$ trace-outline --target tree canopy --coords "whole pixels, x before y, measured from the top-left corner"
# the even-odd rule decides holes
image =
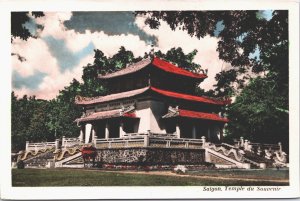
[[[30,37],[34,37],[30,32],[24,25],[24,24],[30,20],[29,13],[30,12],[11,12],[11,42],[14,38],[19,37],[24,40],[26,40]],[[33,17],[35,17],[35,18],[44,16],[44,13],[42,12],[31,12]]]

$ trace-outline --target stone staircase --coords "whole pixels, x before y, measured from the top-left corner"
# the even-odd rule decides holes
[[[78,168],[79,167],[83,167],[83,162],[81,152],[80,152],[78,153],[77,153],[68,157],[67,157],[60,161],[55,162],[55,167],[74,167]]]
[[[245,161],[243,155],[238,151],[240,150],[231,147],[219,145],[211,144],[205,147],[206,153],[206,162],[210,162],[215,164],[217,168],[239,168],[248,169],[250,168],[250,164]]]

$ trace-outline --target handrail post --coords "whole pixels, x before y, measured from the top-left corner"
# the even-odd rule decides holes
[[[26,141],[26,146],[25,150],[28,151],[29,147],[29,141]]]
[[[205,147],[206,145],[206,140],[205,136],[202,136],[201,138],[202,142],[202,146]]]
[[[55,142],[55,148],[56,150],[59,149],[59,139],[56,139]]]
[[[65,144],[65,136],[62,136],[62,147],[66,148],[65,147],[66,145]]]
[[[145,135],[144,138],[144,147],[148,147],[149,145],[149,135]]]
[[[279,152],[282,153],[282,143],[280,142],[278,143],[279,147]]]

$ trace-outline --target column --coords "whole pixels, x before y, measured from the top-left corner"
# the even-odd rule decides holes
[[[80,142],[84,142],[84,132],[83,131],[84,129],[82,125],[80,128],[80,133],[79,138]]]
[[[177,138],[180,138],[180,128],[178,122],[176,125],[176,130]]]
[[[220,141],[223,141],[223,127],[221,125],[219,129],[220,129]]]
[[[195,139],[196,139],[196,127],[197,126],[193,125],[192,130],[192,138]]]
[[[105,129],[105,139],[108,139],[109,137],[109,127],[108,122],[106,122]]]
[[[85,127],[85,144],[88,144],[90,142],[90,138],[92,127],[92,125],[90,124],[86,124]]]
[[[94,124],[92,127],[92,140],[95,138],[96,134],[96,128]]]
[[[119,136],[121,139],[124,135],[125,134],[126,134],[123,129],[124,123],[122,122],[120,122],[119,132]]]

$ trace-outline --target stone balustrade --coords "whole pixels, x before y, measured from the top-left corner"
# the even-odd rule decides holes
[[[205,138],[204,136],[200,139],[181,138],[177,138],[177,136],[173,134],[166,134],[152,133],[149,132],[145,133],[128,133],[121,138],[117,138],[99,139],[95,136],[93,140],[93,144],[98,148],[109,148],[132,147],[157,147],[178,148],[202,148],[205,144]]]
[[[62,147],[63,149],[76,146],[76,145],[80,145],[81,143],[81,142],[80,138],[76,137],[78,138],[66,138],[64,135],[62,138]]]
[[[56,142],[58,141],[51,142],[47,142],[35,143],[31,143],[28,141],[26,141],[26,150],[27,152],[31,151],[35,151],[36,152],[40,150],[42,150],[49,149],[54,147],[58,147],[60,145]]]
[[[263,150],[269,150],[282,152],[282,145],[280,141],[278,144],[273,144],[255,143],[248,141],[250,140],[245,139],[242,137],[241,136],[239,141],[238,139],[236,142],[236,148],[244,148],[244,150],[249,151],[258,150],[262,149]]]

